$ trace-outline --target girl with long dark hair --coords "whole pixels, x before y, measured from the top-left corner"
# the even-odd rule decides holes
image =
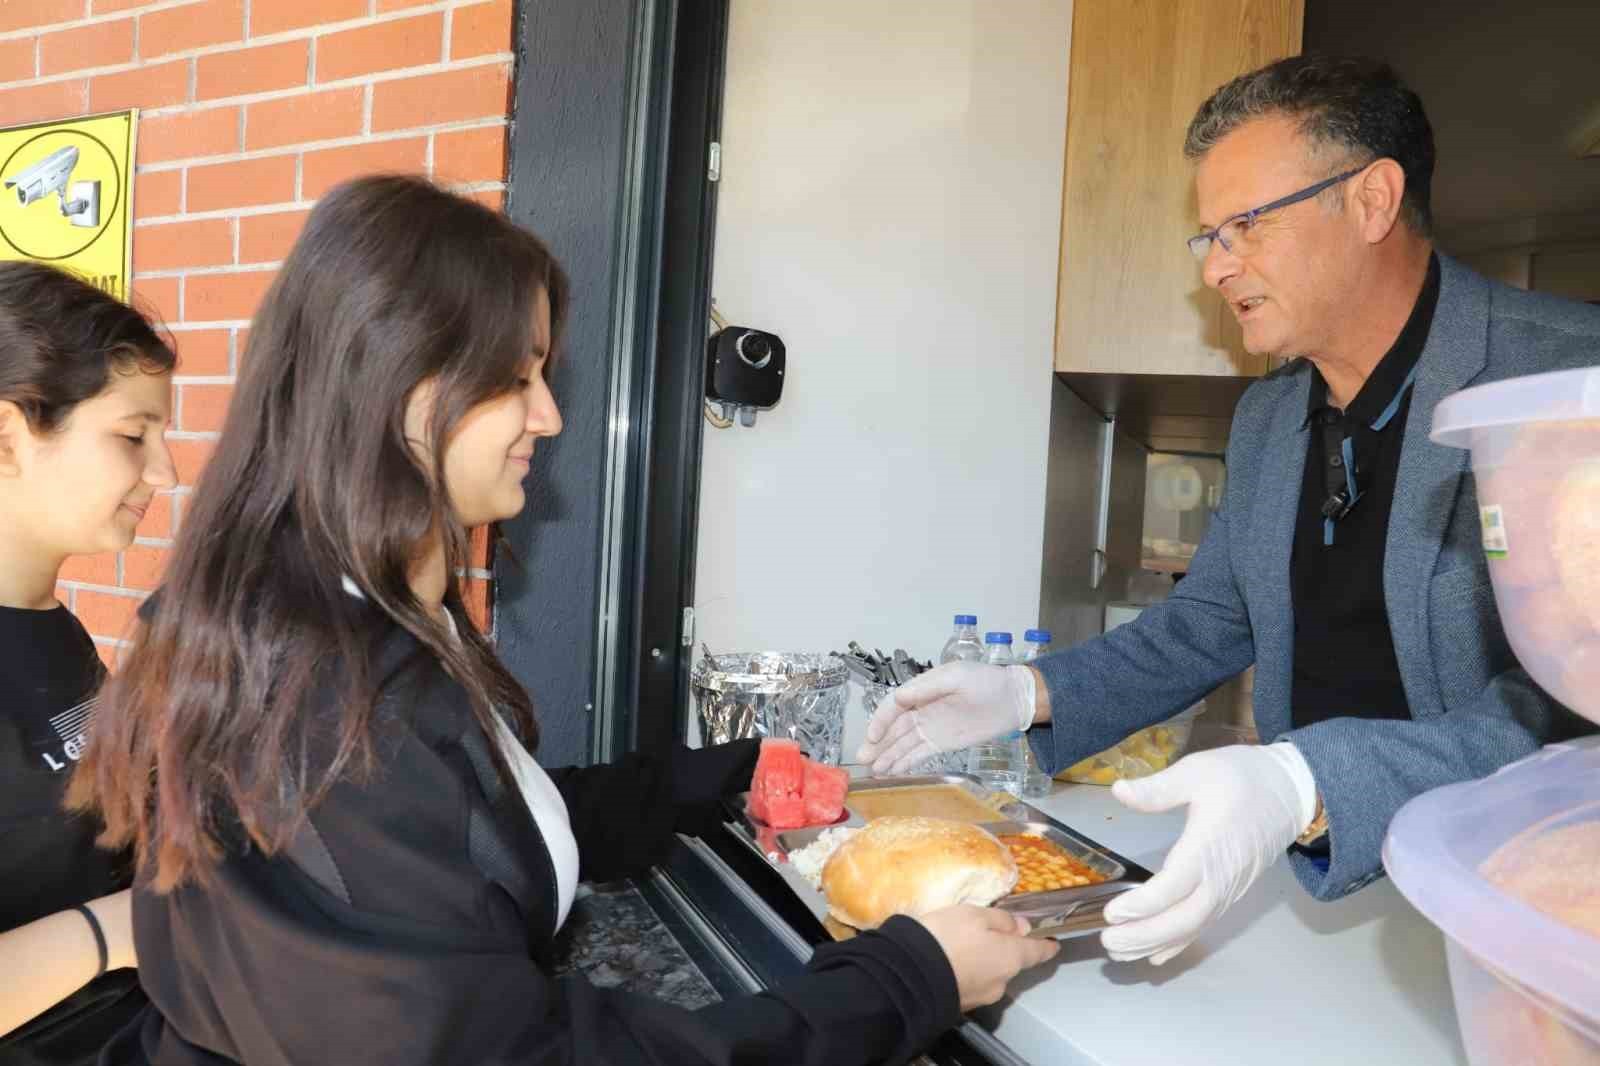
[[[45,264],[0,262],[0,1062],[16,1066],[92,1064],[108,1039],[141,1009],[130,920],[131,858],[96,849],[94,819],[69,814],[61,807],[69,776],[92,729],[104,666],[85,627],[56,598],[56,580],[67,557],[126,549],[156,492],[174,485],[173,465],[162,436],[169,417],[173,353],[139,313],[84,281]]]
[[[567,279],[541,242],[494,212],[413,177],[373,177],[343,185],[317,204],[254,320],[239,384],[215,454],[193,498],[162,590],[112,686],[74,797],[104,813],[107,844],[135,847],[142,866],[133,919],[151,1011],[106,1060],[170,1064],[397,1063],[871,1062],[905,1058],[1054,947],[1026,939],[1012,917],[970,907],[889,921],[881,931],[819,951],[805,974],[766,993],[694,1012],[549,974],[551,947],[579,881],[636,873],[663,856],[674,830],[711,825],[719,796],[748,786],[756,744],[639,754],[617,765],[546,772],[531,758],[538,735],[529,699],[464,616],[456,574],[467,561],[467,529],[517,514],[537,442],[559,433],[562,420],[546,378],[568,306]]]

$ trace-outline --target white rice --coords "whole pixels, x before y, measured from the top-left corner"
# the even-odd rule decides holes
[[[821,892],[820,880],[823,867],[836,849],[858,830],[854,828],[838,827],[823,830],[813,842],[788,854],[788,858],[794,869],[816,889]]]

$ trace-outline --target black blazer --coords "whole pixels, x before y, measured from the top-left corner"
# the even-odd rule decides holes
[[[190,885],[163,896],[137,887],[133,919],[142,979],[153,1005],[108,1049],[101,1063],[399,1066],[405,1064],[869,1063],[903,1061],[960,1019],[955,976],[937,943],[920,923],[896,917],[879,932],[819,949],[804,974],[765,992],[693,1011],[548,973],[555,912],[555,877],[547,849],[518,791],[501,786],[464,693],[421,644],[396,625],[377,622],[377,677],[386,678],[376,724],[381,766],[369,780],[336,784],[287,853],[271,856],[232,846],[209,887]],[[552,771],[569,810],[584,880],[610,879],[642,870],[664,855],[674,833],[714,825],[718,797],[747,786],[756,754],[755,741],[702,750],[631,756],[619,764]],[[335,711],[331,686],[316,697],[330,722]]]

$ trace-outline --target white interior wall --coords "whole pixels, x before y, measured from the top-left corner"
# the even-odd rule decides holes
[[[918,4],[851,0],[732,0],[713,289],[718,308],[731,322],[776,331],[789,350],[784,398],[751,429],[705,430],[696,579],[696,639],[715,650],[839,650],[848,641],[936,656],[956,611],[977,613],[984,628],[1021,630],[1038,622],[1071,0],[931,0]]]

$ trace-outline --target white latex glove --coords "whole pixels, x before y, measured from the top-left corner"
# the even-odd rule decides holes
[[[895,689],[891,698],[882,700],[867,725],[866,738],[856,756],[857,763],[869,763],[876,774],[903,773],[939,753],[955,751],[986,740],[1029,728],[1034,717],[1036,686],[1032,670],[1025,666],[996,666],[972,662],[951,662],[920,675]]]
[[[1315,816],[1317,789],[1308,764],[1292,743],[1283,742],[1262,746],[1233,746],[1190,754],[1168,769],[1146,778],[1117,781],[1112,795],[1133,810],[1153,813],[1188,804],[1186,826],[1159,873],[1144,885],[1112,900],[1104,910],[1110,927],[1102,932],[1102,944],[1114,960],[1128,961],[1148,956],[1160,966],[1181,952],[1215,919],[1241,898],[1262,872],[1279,859]]]

